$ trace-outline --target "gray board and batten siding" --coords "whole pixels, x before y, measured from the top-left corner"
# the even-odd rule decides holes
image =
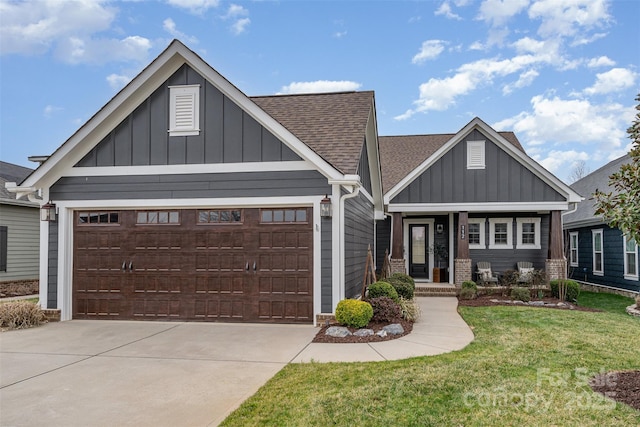
[[[359,160],[358,171],[363,188],[371,195],[373,194],[372,190],[372,186],[370,169],[368,157],[368,151],[366,141],[363,144],[361,155]]]
[[[58,284],[57,280],[58,276],[58,226],[57,222],[49,222],[48,243],[49,247],[48,254],[47,281],[47,308],[57,308],[57,294]]]
[[[360,296],[361,294],[368,247],[374,252],[374,205],[361,193],[356,197],[345,200],[345,210],[344,214],[345,228],[345,298],[354,298]]]
[[[322,218],[321,221],[321,291],[321,312],[325,313],[329,313],[333,312],[332,301],[332,234],[332,222],[331,218]]]
[[[396,196],[390,203],[452,203],[521,202],[566,201],[563,196],[521,164],[478,130],[474,130],[439,159]],[[467,169],[466,155],[466,141],[476,141],[485,140],[485,169]]]
[[[191,68],[185,64],[157,89],[85,156],[76,166],[81,167],[192,164],[203,164],[301,160],[301,158],[221,92]],[[182,85],[200,84],[200,134],[193,136],[169,136],[169,86]]]

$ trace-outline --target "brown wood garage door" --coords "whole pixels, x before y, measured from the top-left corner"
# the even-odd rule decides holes
[[[75,213],[74,252],[73,317],[88,319],[192,320],[209,321],[266,322],[311,322],[313,309],[311,208],[288,208],[284,209],[236,209],[101,211],[80,211]]]

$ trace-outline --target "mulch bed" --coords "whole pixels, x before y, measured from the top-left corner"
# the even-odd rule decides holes
[[[635,409],[640,411],[640,370],[635,371],[615,372],[607,373],[599,375],[592,379],[590,385],[593,390],[606,396],[611,398],[617,402],[620,402],[628,405]]]
[[[540,306],[520,305],[490,301],[493,300],[508,300],[508,297],[497,294],[495,295],[486,295],[478,296],[477,298],[469,300],[459,299],[457,304],[460,306],[478,307],[502,305],[503,306],[522,306],[540,308],[567,310],[571,310],[570,306],[577,311],[601,312],[601,310],[593,308],[580,306],[573,304],[564,307],[550,306]],[[545,297],[541,299],[546,303],[552,303],[556,304],[561,301],[556,298]],[[539,299],[535,299],[536,301],[540,301]]]
[[[39,281],[24,281],[8,282],[0,283],[0,298],[14,297],[21,296],[31,295],[35,295],[39,293]]]
[[[379,323],[370,322],[365,328],[373,329],[374,331],[374,335],[365,337],[361,337],[353,335],[342,338],[339,338],[326,335],[325,334],[326,329],[331,326],[340,326],[336,324],[332,324],[323,326],[316,335],[312,342],[317,343],[360,343],[379,342],[391,340],[399,338],[408,334],[413,330],[413,323],[402,319],[393,322]],[[404,333],[399,335],[393,335],[389,334],[385,337],[376,336],[375,333],[391,323],[397,323],[401,324],[404,330]],[[348,328],[352,333],[358,330],[358,328]]]

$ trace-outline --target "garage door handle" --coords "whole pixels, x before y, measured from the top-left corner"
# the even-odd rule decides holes
[[[126,262],[125,260],[122,264],[121,270],[124,271],[126,271]]]
[[[248,273],[249,269],[249,263],[247,260],[246,265],[246,267],[245,268]]]
[[[133,271],[133,267],[132,260],[129,264],[129,270],[132,271]]]
[[[256,269],[256,263],[254,260],[253,266],[253,270],[255,273]]]

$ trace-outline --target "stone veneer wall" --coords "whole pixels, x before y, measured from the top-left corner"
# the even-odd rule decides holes
[[[549,280],[563,279],[567,277],[566,270],[566,259],[547,259],[545,264],[547,275]]]
[[[454,281],[455,285],[459,286],[465,281],[472,281],[472,259],[460,259],[456,258],[454,261]]]

